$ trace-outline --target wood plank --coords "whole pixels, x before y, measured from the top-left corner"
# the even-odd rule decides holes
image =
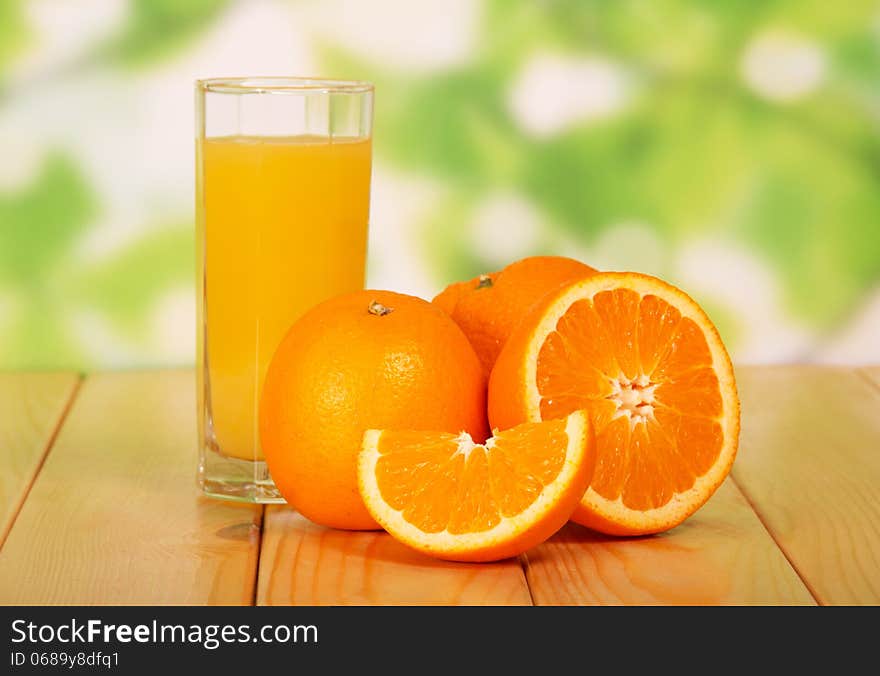
[[[266,511],[257,600],[259,605],[530,605],[530,596],[520,564],[514,560],[489,564],[469,564],[440,561],[410,550],[382,532],[348,532],[324,528],[312,523],[288,507],[270,506]]]
[[[249,604],[253,599],[262,508],[207,500],[196,489],[195,379],[192,370],[120,373],[88,376],[0,554],[0,604]]]
[[[859,372],[876,388],[880,391],[880,365],[876,366],[870,366],[859,369]]]
[[[863,375],[851,369],[801,366],[741,369],[738,374],[743,406],[742,448],[733,470],[734,477],[770,531],[817,599],[824,604],[880,604],[880,392]]]
[[[813,599],[733,482],[728,478],[706,505],[682,525],[666,533],[644,538],[617,538],[598,534],[571,523],[550,540],[523,556],[532,596],[537,605],[652,605],[815,604]]]
[[[0,455],[2,467],[0,474],[0,549],[3,544],[48,450],[51,441],[79,382],[79,376],[74,373],[0,373]]]

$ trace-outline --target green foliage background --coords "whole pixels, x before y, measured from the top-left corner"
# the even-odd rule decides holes
[[[411,226],[416,244],[412,252],[439,289],[448,280],[470,276],[494,264],[492,253],[473,245],[471,217],[490,193],[516,194],[535,207],[542,220],[536,248],[566,253],[560,242],[575,243],[587,252],[612,228],[631,221],[647,225],[660,243],[653,272],[681,282],[678,254],[694,241],[732,242],[769,273],[780,293],[776,320],[808,336],[791,347],[757,356],[778,359],[807,359],[848,325],[877,291],[880,274],[880,3],[857,0],[836,3],[816,0],[718,1],[486,0],[480,3],[479,36],[466,60],[426,72],[352,50],[317,31],[308,41],[323,74],[374,80],[376,84],[376,163],[401,175],[422,177],[443,189],[429,213]],[[63,144],[47,143],[38,168],[23,185],[0,186],[0,368],[80,368],[177,363],[188,358],[155,341],[156,304],[169,292],[193,286],[192,205],[178,202],[145,214],[150,226],[98,260],[82,256],[82,244],[106,217],[105,198],[91,182],[89,169]],[[16,63],[41,47],[22,1],[0,0],[0,118],[38,91],[61,86],[90,71],[115,73],[116,81],[170,72],[246,2],[130,0],[112,32],[31,76],[16,78]],[[510,112],[509,94],[523,69],[536,52],[574,60],[600,55],[623,68],[637,90],[630,103],[614,114],[544,136],[527,133]],[[801,36],[824,55],[824,77],[814,92],[787,103],[761,97],[744,83],[742,56],[757,35],[779,29]],[[709,308],[735,353],[745,341],[760,344],[762,329],[748,326],[749,312],[698,287],[688,289]],[[124,350],[104,352],[71,328],[81,316],[96,317]],[[386,29],[394,13],[376,18]],[[310,2],[288,2],[292,12]]]

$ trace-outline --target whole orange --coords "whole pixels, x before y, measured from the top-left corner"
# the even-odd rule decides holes
[[[596,273],[595,269],[571,258],[555,256],[533,256],[516,261],[500,271],[484,274],[467,281],[451,284],[431,301],[449,314],[461,328],[472,344],[488,376],[505,342],[524,315],[547,294],[562,285]]]
[[[366,510],[357,487],[357,459],[365,430],[372,428],[467,432],[480,441],[487,436],[486,381],[476,354],[461,330],[446,314],[423,299],[391,292],[365,290],[339,296],[313,307],[292,326],[278,348],[268,369],[260,405],[260,433],[263,450],[276,485],[287,501],[310,520],[323,525],[346,529],[371,529],[379,527]]]

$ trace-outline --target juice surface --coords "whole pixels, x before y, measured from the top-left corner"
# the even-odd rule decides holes
[[[199,286],[204,289],[199,364],[200,377],[208,380],[199,392],[207,390],[208,402],[199,402],[200,412],[207,410],[220,453],[244,459],[262,459],[257,430],[258,398],[267,368],[276,348],[292,323],[311,306],[335,295],[363,288],[366,251],[371,163],[371,140],[316,137],[251,137],[237,136],[200,140],[204,171],[200,177],[203,211],[198,227],[204,229],[204,277]]]

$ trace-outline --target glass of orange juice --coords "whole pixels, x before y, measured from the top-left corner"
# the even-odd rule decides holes
[[[196,86],[197,129],[196,156],[197,300],[197,370],[199,485],[207,495],[249,502],[283,502],[269,475],[261,450],[258,429],[259,398],[268,364],[290,325],[310,307],[335,295],[364,287],[371,172],[373,86],[367,82],[263,77],[197,80]]]

